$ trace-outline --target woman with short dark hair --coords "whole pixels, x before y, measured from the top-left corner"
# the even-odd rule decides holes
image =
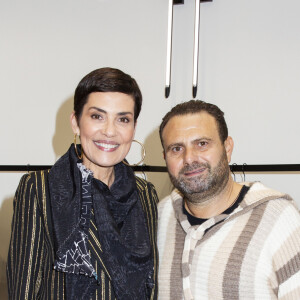
[[[67,153],[60,158],[51,169],[24,175],[21,180],[15,195],[11,238],[7,268],[8,289],[10,299],[118,299],[130,300],[157,299],[156,206],[157,196],[153,185],[140,178],[136,177],[125,159],[134,137],[137,119],[142,106],[142,96],[135,79],[117,69],[103,68],[90,73],[81,80],[76,89],[74,99],[74,110],[71,116],[71,125],[75,136],[74,141]],[[76,143],[76,136],[80,136],[80,145]]]

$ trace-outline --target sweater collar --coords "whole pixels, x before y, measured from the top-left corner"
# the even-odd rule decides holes
[[[172,203],[176,218],[179,222],[185,232],[191,234],[192,231],[194,238],[199,239],[202,237],[206,230],[226,219],[231,219],[243,214],[257,206],[265,202],[276,199],[281,198],[291,201],[292,199],[290,196],[269,188],[265,186],[259,182],[244,182],[243,184],[250,188],[243,199],[240,204],[232,213],[228,214],[222,214],[208,219],[207,221],[200,225],[191,226],[187,218],[186,214],[184,214],[182,210],[183,200],[183,195],[176,189],[173,190],[171,194]]]

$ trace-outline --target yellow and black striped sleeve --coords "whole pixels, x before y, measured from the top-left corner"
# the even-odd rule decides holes
[[[7,276],[9,299],[17,300],[36,299],[38,297],[42,275],[44,243],[44,234],[41,215],[36,195],[35,178],[32,174],[26,174],[21,179],[14,198],[14,210],[11,229],[12,229],[8,256],[7,269]]]
[[[145,213],[149,231],[150,237],[150,241],[152,245],[154,262],[154,287],[152,291],[150,299],[153,300],[157,299],[158,281],[157,275],[158,269],[158,254],[156,242],[157,238],[157,209],[158,197],[155,189],[152,183],[146,181],[136,176],[136,181],[140,199]]]

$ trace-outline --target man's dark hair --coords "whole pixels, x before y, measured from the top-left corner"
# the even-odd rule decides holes
[[[219,136],[223,144],[228,136],[228,130],[226,122],[224,118],[224,113],[216,105],[212,104],[199,100],[190,100],[190,101],[179,104],[172,108],[163,118],[159,130],[160,138],[163,147],[163,143],[162,134],[163,130],[170,119],[176,116],[181,116],[183,115],[199,113],[203,111],[206,112],[215,118],[217,124]]]
[[[111,68],[103,68],[97,69],[86,75],[79,83],[75,91],[74,100],[74,109],[77,122],[79,122],[84,106],[88,99],[89,94],[96,92],[118,92],[126,94],[132,97],[134,101],[134,121],[136,121],[138,117],[141,110],[142,102],[142,95],[138,85],[134,78],[118,69]]]

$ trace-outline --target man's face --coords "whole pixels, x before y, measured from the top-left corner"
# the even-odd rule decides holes
[[[201,199],[217,195],[227,184],[230,175],[228,164],[230,160],[232,151],[233,143],[230,137],[223,144],[220,139],[216,121],[212,116],[205,112],[190,114],[171,118],[165,127],[162,133],[165,160],[172,183],[188,198],[194,194],[199,195]],[[199,202],[199,197],[193,201]]]

